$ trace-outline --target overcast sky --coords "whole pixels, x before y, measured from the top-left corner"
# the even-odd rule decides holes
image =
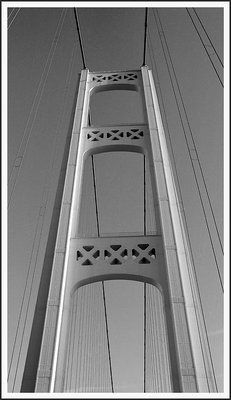
[[[50,8],[11,8],[8,12],[8,169],[10,184],[8,223],[9,252],[8,257],[8,346],[10,359],[15,344],[12,370],[16,368],[24,322],[26,317],[26,324],[19,365],[23,368],[23,359],[26,349],[38,284],[36,280],[42,267],[42,256],[46,241],[57,182],[78,79],[82,64],[73,11],[70,7],[62,14],[62,8]],[[187,13],[185,8],[174,8],[174,2],[172,8],[160,8],[159,13],[167,40],[204,174],[219,232],[223,242],[223,90]],[[170,133],[185,210],[208,331],[218,385],[222,391],[223,370],[222,365],[223,297],[211,246],[179,116],[152,9],[149,14],[149,35],[152,40],[148,42],[146,63],[153,71],[155,81],[160,84],[167,120],[163,118],[166,134]],[[110,8],[107,2],[103,8],[87,8],[82,1],[78,10],[87,67],[91,71],[135,70],[140,68],[143,60],[144,8],[140,8],[134,3],[130,8]],[[122,209],[119,205],[119,184],[116,180],[121,175],[126,181],[125,170],[131,179],[127,188],[128,192],[132,190],[137,203],[124,209],[124,214],[132,212],[136,215],[129,231],[141,231],[138,208],[142,208],[142,178],[139,174],[140,157],[136,154],[129,158],[122,156],[120,165],[115,166],[112,155],[95,156],[100,211],[102,228],[107,234],[111,224],[110,215]],[[214,8],[213,3],[196,9],[220,57],[223,58],[223,8]],[[222,255],[200,175],[199,179],[219,268],[223,275]],[[40,210],[47,200],[46,218],[43,223],[43,233],[41,237],[36,236]],[[102,116],[102,106],[99,102],[92,111],[97,124]],[[119,223],[113,228],[116,233],[123,231],[124,215],[113,220]],[[63,14],[63,24],[54,49],[53,41],[56,29]],[[124,116],[137,123],[142,116],[127,110]],[[114,189],[114,207],[105,208],[107,196]],[[207,47],[221,77],[221,69],[212,50]],[[29,270],[29,281],[35,271],[32,290],[26,285]],[[154,52],[158,75],[150,51],[151,47]],[[15,163],[22,162],[17,170],[13,167]],[[15,343],[18,321],[20,321],[17,339]],[[111,172],[103,176],[103,172],[109,168]],[[17,157],[23,153],[23,159]]]

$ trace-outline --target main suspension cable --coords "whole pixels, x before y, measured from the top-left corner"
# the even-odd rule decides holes
[[[36,92],[29,114],[24,131],[23,136],[14,161],[13,166],[10,173],[9,180],[9,191],[8,208],[10,207],[12,198],[22,167],[29,142],[30,139],[33,132],[33,128],[37,115],[42,96],[45,88],[46,83],[51,67],[56,49],[58,44],[58,40],[60,36],[64,22],[66,14],[66,10],[63,10],[60,17],[54,36],[47,58]]]
[[[216,49],[211,40],[205,28],[203,23],[196,10],[195,9],[194,7],[193,10],[197,18],[200,23],[200,24],[208,39],[210,43],[210,44],[212,47],[222,67],[223,67],[223,63],[217,51],[216,50]]]
[[[224,87],[223,83],[218,73],[216,66],[215,66],[213,61],[209,53],[200,33],[191,15],[188,8],[186,8],[188,14],[197,33],[204,48],[210,61],[217,76],[219,80],[222,87]]]
[[[48,172],[44,186],[42,198],[41,206],[39,210],[36,222],[35,234],[34,236],[31,253],[30,255],[29,266],[27,273],[20,310],[13,347],[9,369],[8,380],[10,375],[15,351],[16,349],[16,344],[19,332],[19,327],[21,322],[23,309],[26,297],[26,293],[29,283],[29,278],[32,273],[29,291],[29,295],[27,303],[26,311],[23,330],[21,340],[20,349],[22,348],[23,339],[26,323],[27,317],[29,310],[30,299],[33,291],[32,290],[35,275],[39,249],[42,236],[44,223],[45,219],[45,213],[48,205],[50,189],[50,185],[52,181],[52,177],[54,170],[54,164],[57,147],[58,135],[55,135],[50,159],[50,164],[48,168]],[[64,116],[66,109],[67,100],[68,96],[68,89],[70,88],[70,84],[73,66],[74,57],[74,52],[75,46],[73,46],[72,52],[68,68],[64,92],[65,92],[62,113],[60,113],[60,117],[57,124],[56,133],[61,131],[61,127]],[[32,271],[32,262],[35,256],[34,267]],[[18,363],[21,355],[21,349],[18,356]],[[15,379],[16,379],[17,371],[16,369]]]
[[[9,30],[15,20],[21,9],[22,8],[18,8],[18,10],[17,10],[9,24],[7,29]],[[9,18],[12,13],[11,11],[11,14],[7,17]]]
[[[190,153],[190,149],[182,117],[178,101],[171,74],[168,62],[163,43],[162,37],[164,38],[166,47],[168,51],[168,53],[173,71],[177,85],[180,96],[182,103],[183,107],[184,105],[183,100],[180,90],[174,67],[171,58],[166,39],[160,19],[157,10],[157,15],[159,20],[159,24],[160,24],[162,35],[160,35],[160,32],[158,28],[158,31],[166,63],[169,74],[174,95],[179,115],[187,146],[189,154],[195,179],[202,207],[207,228],[212,249],[216,265],[216,267],[221,287],[221,288],[224,293],[223,285],[216,255],[209,226],[208,223],[207,217],[204,206],[197,177],[194,164]],[[153,12],[157,27],[158,27],[158,23],[154,11]],[[184,111],[185,111],[187,118],[187,114],[184,106]],[[189,124],[188,117],[187,120],[188,124]],[[189,126],[190,129],[190,125],[187,126]],[[196,152],[196,147],[195,150]]]
[[[83,65],[83,68],[86,69],[86,65],[84,52],[82,40],[80,29],[80,26],[77,12],[76,8],[74,8],[74,12],[76,24],[76,26],[78,34],[79,41],[81,53]]]
[[[163,29],[162,25],[158,12],[157,13],[163,34],[166,45],[167,50],[172,68],[175,79],[180,97],[184,111],[190,135],[196,155],[196,156],[198,163],[204,186],[208,200],[213,219],[215,228],[219,242],[221,249],[223,255],[224,253],[223,247],[222,243],[217,224],[210,197],[206,183],[206,182],[202,168],[197,149],[192,130],[189,121],[186,109],[179,85],[174,66],[172,60],[168,45],[166,39]]]
[[[10,18],[15,9],[14,7],[10,12],[7,18],[7,20]]]
[[[221,249],[223,255],[224,253],[223,247],[222,243],[217,224],[214,212],[211,201],[206,182],[202,168],[197,149],[192,130],[188,117],[186,109],[181,91],[174,67],[169,49],[161,21],[159,15],[158,11],[157,10],[157,14],[165,42],[169,58],[172,68],[178,90],[182,104],[184,111],[191,139],[193,144],[193,148],[196,154],[196,156],[198,163],[204,186],[208,200],[210,208],[214,223],[215,228]],[[190,155],[190,151],[189,149],[189,153]]]

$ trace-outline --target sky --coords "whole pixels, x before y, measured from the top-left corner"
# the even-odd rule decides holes
[[[12,355],[12,375],[17,365],[22,369],[26,351],[44,252],[66,136],[70,129],[70,120],[79,74],[83,68],[72,7],[64,10],[57,6],[36,8],[36,2],[32,2],[30,6],[13,8],[8,1],[8,137],[8,178],[9,182],[8,235],[8,350],[10,360]],[[171,7],[160,6],[159,12],[197,148],[218,228],[223,242],[223,90],[192,24],[185,8],[175,6],[173,1]],[[179,116],[153,13],[150,9],[148,24],[149,37],[147,50],[146,63],[153,71],[155,81],[161,89],[164,107],[161,102],[164,126],[171,139],[191,241],[196,269],[219,390],[222,390],[223,370],[223,297],[210,242]],[[82,1],[78,13],[87,67],[91,71],[135,70],[140,68],[143,60],[144,8],[133,3],[128,7],[112,7],[108,3],[98,8],[87,7]],[[95,155],[96,178],[98,191],[101,228],[103,232],[109,233],[113,221],[113,232],[121,232],[128,228],[127,220],[132,221],[129,231],[140,231],[141,222],[140,218],[142,205],[142,176],[139,176],[141,159],[137,154],[127,155],[123,153],[119,166],[112,154]],[[200,7],[197,1],[197,11],[219,55],[223,59],[223,8],[212,3]],[[111,121],[110,101],[106,107],[100,99],[92,104],[92,118],[96,125],[102,121],[106,124]],[[200,184],[219,266],[223,274],[222,256],[201,179],[199,175]],[[139,122],[143,115],[134,113],[134,107],[128,107],[123,113],[124,122]],[[113,117],[119,120],[122,112],[120,107],[113,112]],[[211,49],[207,46],[219,72],[219,64]],[[59,20],[63,26],[53,42]],[[130,192],[134,195],[130,203],[124,201]],[[41,225],[41,214],[45,204],[46,213]],[[127,290],[127,297],[134,293],[134,288]],[[16,380],[16,388],[20,383],[20,372]],[[115,97],[112,104],[117,105],[119,99]],[[114,199],[114,203],[110,203],[110,197]],[[30,290],[29,283],[34,280]],[[21,166],[14,169],[14,164]],[[155,55],[153,60],[151,48]]]

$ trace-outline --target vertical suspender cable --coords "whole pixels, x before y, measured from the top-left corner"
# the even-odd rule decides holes
[[[94,336],[94,331],[93,329],[94,325],[93,323],[94,311],[93,307],[95,299],[95,289],[94,291],[95,286],[94,284],[92,285],[88,285],[88,290],[92,291],[91,292],[90,302],[89,319],[90,324],[89,322],[90,327],[89,332],[89,350],[92,354],[96,355],[95,347]],[[88,387],[88,391],[87,389],[88,393],[92,384],[94,388],[95,386],[95,376],[92,372],[94,369],[94,365],[95,363],[89,358],[88,357],[89,370]]]
[[[104,306],[105,322],[106,326],[107,342],[108,349],[109,363],[110,372],[111,384],[112,393],[114,393],[113,377],[112,372],[112,364],[111,360],[110,345],[109,338],[108,323],[107,314],[106,303],[105,292],[104,281],[102,281],[103,299]]]
[[[146,174],[145,155],[144,156],[144,201],[143,199],[144,203],[144,235],[145,237],[147,233],[146,230]]]
[[[146,391],[146,334],[147,336],[146,327],[146,322],[147,324],[146,317],[146,282],[144,282],[144,394]]]
[[[83,376],[84,378],[84,383],[83,387],[86,392],[88,391],[89,373],[89,368],[88,359],[90,340],[90,316],[91,300],[90,293],[92,290],[92,286],[91,284],[89,285],[85,285],[86,292],[85,307],[86,322],[85,323],[85,348],[84,352],[85,360],[84,364],[85,366],[85,371]]]
[[[83,47],[81,34],[80,29],[79,21],[77,12],[76,8],[74,8],[74,12],[76,24],[77,31],[78,33],[79,41],[81,53],[82,56],[83,68],[86,69],[86,65],[84,52]]]
[[[95,171],[93,155],[91,156],[92,166],[93,182],[94,191],[95,201],[96,215],[97,229],[98,237],[100,237],[100,233],[99,220],[98,208],[97,199],[96,184]]]
[[[68,336],[68,340],[67,355],[68,353],[66,365],[65,369],[64,390],[65,391],[69,389],[68,381],[70,376],[70,372],[71,370],[70,365],[71,355],[73,355],[73,350],[71,353],[71,347],[72,337],[73,327],[74,311],[74,306],[73,297],[72,300],[70,312],[70,323]]]
[[[112,371],[111,355],[110,350],[109,334],[108,327],[107,313],[106,304],[105,292],[104,281],[102,281],[103,300],[104,306],[105,323],[106,327],[107,344],[108,348],[109,365],[110,373],[111,384],[112,392],[114,392],[113,378]],[[96,213],[97,225],[98,237],[100,237],[99,220],[98,211],[97,200],[96,185],[95,172],[93,155],[91,156],[92,164],[93,181],[95,200]]]
[[[145,11],[145,19],[144,34],[144,43],[143,58],[143,67],[146,63],[146,50],[147,34],[147,28],[148,12],[148,8],[146,8]]]
[[[75,342],[73,337],[73,346],[74,364],[76,361],[76,366],[75,375],[71,372],[72,379],[72,383],[70,387],[71,391],[79,392],[80,390],[81,384],[80,373],[82,366],[82,355],[83,347],[81,342],[83,335],[83,331],[84,311],[84,303],[85,305],[84,298],[85,288],[83,285],[79,290],[79,294],[77,290],[77,304],[76,309],[75,326],[75,330],[78,329],[78,339],[77,344],[75,347]],[[77,313],[79,309],[79,313],[77,315]],[[73,363],[72,366],[73,368]],[[76,360],[75,359],[76,356]]]
[[[144,382],[144,394],[146,391],[146,333],[147,335],[146,328],[146,282],[144,282],[144,378],[143,376]],[[146,175],[145,160],[145,154],[144,156],[144,236],[146,236],[146,178],[145,173]]]

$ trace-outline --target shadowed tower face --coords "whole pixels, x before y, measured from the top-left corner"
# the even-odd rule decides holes
[[[145,66],[137,71],[123,71],[103,73],[92,73],[85,69],[81,74],[68,160],[56,242],[36,384],[36,392],[202,392],[215,391],[208,358],[204,357],[206,346],[198,315],[198,307],[195,285],[162,124],[151,71]],[[98,108],[105,104],[105,114],[99,118]],[[114,121],[108,118],[110,107],[114,110]],[[137,109],[136,120],[130,120],[134,114],[133,106]],[[143,300],[137,301],[136,295]]]

